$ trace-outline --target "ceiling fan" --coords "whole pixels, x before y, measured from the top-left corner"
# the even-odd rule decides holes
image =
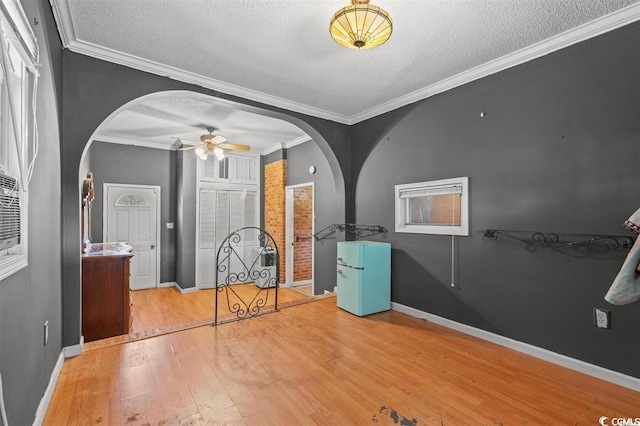
[[[210,134],[201,135],[200,142],[192,142],[196,145],[183,148],[180,150],[195,150],[196,155],[205,161],[209,154],[214,154],[218,160],[222,160],[224,158],[226,150],[246,151],[250,151],[250,146],[240,144],[228,143],[226,138],[221,135],[214,135],[213,132],[217,129],[213,127],[209,126],[205,128]],[[180,140],[184,142],[189,142],[181,139]]]

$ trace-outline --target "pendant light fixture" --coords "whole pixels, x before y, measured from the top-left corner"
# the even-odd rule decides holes
[[[352,4],[337,11],[333,16],[330,22],[330,33],[333,39],[340,45],[351,48],[364,49],[370,49],[381,45],[387,41],[391,35],[392,31],[392,20],[388,13],[383,9],[375,6],[369,5],[369,0],[351,0]]]

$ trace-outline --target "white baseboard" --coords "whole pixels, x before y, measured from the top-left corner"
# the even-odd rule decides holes
[[[157,285],[158,288],[164,288],[177,286],[179,285],[175,282],[162,282]]]
[[[52,372],[49,383],[41,400],[37,409],[35,419],[33,424],[37,426],[41,425],[43,421],[50,402],[53,395],[58,378],[65,359],[64,349],[60,354]]]
[[[83,350],[84,340],[84,336],[81,336],[80,341],[80,343],[75,345],[69,346],[63,348],[63,351],[65,358],[69,358],[81,355]]]
[[[395,302],[391,302],[391,306],[393,310],[400,312],[435,323],[460,332],[505,347],[512,349],[555,364],[640,392],[640,379],[598,366],[522,342],[518,341],[493,333],[454,321],[404,305]]]
[[[173,283],[175,287],[180,293],[184,294],[198,291],[199,290],[196,286],[184,289],[179,286],[178,283]]]

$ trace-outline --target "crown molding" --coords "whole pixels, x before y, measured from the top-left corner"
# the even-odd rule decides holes
[[[191,84],[197,85],[205,88],[292,111],[349,125],[349,117],[292,101],[203,76],[177,68],[100,46],[78,39],[73,26],[68,0],[50,0],[63,46],[74,52],[99,59]]]
[[[312,140],[308,135],[304,135],[284,143],[284,147],[288,149],[301,144]]]
[[[73,27],[68,0],[50,0],[63,46],[74,52],[176,80],[292,111],[348,125],[352,125],[482,78],[544,56],[562,49],[640,20],[640,3],[631,5],[540,42],[448,78],[351,116],[336,113],[238,86],[124,53],[120,52],[77,39]]]
[[[182,145],[180,144],[176,146],[176,142],[170,144],[166,144],[155,142],[135,140],[134,139],[122,138],[117,137],[100,135],[99,134],[94,136],[93,141],[111,143],[125,145],[130,145],[150,148],[164,150],[174,151]]]
[[[287,142],[274,144],[268,147],[261,152],[261,155],[267,155],[281,149],[288,149],[301,144],[312,140],[308,135],[304,135]]]
[[[67,0],[49,0],[50,5],[51,5],[54,17],[61,39],[63,47],[68,47],[69,42],[76,40],[75,31],[73,27],[69,8],[69,4]]]
[[[284,144],[280,143],[276,143],[268,147],[261,152],[260,155],[267,155],[274,152],[279,150],[285,148]]]
[[[350,117],[350,124],[355,124],[410,104],[444,92],[482,78],[516,66],[541,57],[640,20],[640,2],[612,13],[517,51],[471,69],[380,105]]]

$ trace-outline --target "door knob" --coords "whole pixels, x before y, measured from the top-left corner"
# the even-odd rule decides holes
[[[337,269],[337,273],[342,274],[342,270],[341,269]]]
[[[150,249],[155,249],[156,245],[157,244],[151,244]]]

